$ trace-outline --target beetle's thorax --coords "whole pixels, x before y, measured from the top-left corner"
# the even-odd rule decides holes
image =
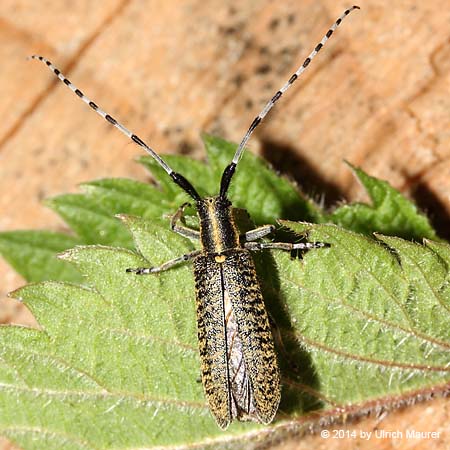
[[[239,233],[233,219],[231,202],[228,199],[218,196],[214,197],[206,197],[197,202],[197,210],[200,222],[200,237],[203,249],[207,253],[212,253],[219,254],[227,250],[239,247]]]

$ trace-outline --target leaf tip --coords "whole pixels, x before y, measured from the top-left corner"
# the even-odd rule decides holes
[[[118,214],[116,214],[113,216],[124,222],[128,221],[129,215],[120,213]]]
[[[204,143],[206,143],[214,138],[213,137],[211,134],[210,134],[206,132],[202,132],[201,134],[201,138]]]
[[[128,229],[131,229],[133,223],[138,222],[140,218],[137,217],[129,214],[118,213],[120,214],[115,214],[114,217],[115,217],[121,221]]]
[[[20,292],[22,288],[17,288],[19,289],[16,289],[7,293],[7,297],[10,298],[14,299],[20,302],[23,302],[24,300],[22,296],[21,297]]]
[[[53,209],[55,206],[56,201],[55,198],[57,197],[47,197],[49,198],[45,198],[42,200],[42,204],[47,207],[51,209]]]
[[[305,232],[307,232],[311,227],[312,229],[313,224],[303,221],[295,221],[284,219],[277,219],[276,221],[280,226],[284,228],[291,229],[293,224],[294,225],[300,225],[304,227],[305,227]]]
[[[277,219],[277,223],[281,225],[279,226],[286,226],[291,223],[291,221],[284,219]]]
[[[74,250],[76,249],[69,249],[57,254],[56,257],[61,260],[70,261],[72,261],[74,258]]]
[[[344,164],[345,164],[353,171],[359,170],[358,169],[358,167],[357,167],[350,162],[346,159],[343,159]]]

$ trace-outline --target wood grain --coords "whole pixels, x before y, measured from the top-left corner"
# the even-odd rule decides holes
[[[106,0],[100,3],[78,0],[72,2],[3,0],[0,12],[0,98],[0,168],[0,230],[38,228],[67,229],[60,219],[41,205],[41,199],[65,192],[77,192],[77,183],[95,178],[120,176],[146,180],[148,174],[131,160],[142,152],[94,114],[37,62],[26,61],[27,54],[42,53],[54,62],[80,88],[160,152],[187,153],[203,158],[200,132],[210,132],[238,142],[258,110],[302,60],[348,3],[340,0],[313,0],[273,2],[268,0],[196,1]],[[448,0],[414,1],[361,0],[361,10],[349,17],[299,83],[283,98],[255,134],[249,146],[299,182],[305,191],[317,197],[324,192],[327,206],[341,200],[363,199],[364,195],[342,160],[347,160],[390,182],[428,211],[441,236],[450,238],[450,10]],[[441,400],[389,415],[382,423],[402,430],[419,417],[426,430],[448,422],[448,401]],[[31,315],[10,299],[0,303],[0,322],[33,323]],[[1,261],[0,296],[24,283]],[[377,448],[416,448],[405,442],[376,441],[371,444]],[[373,448],[351,440],[336,448]],[[321,437],[308,437],[308,446],[319,448]],[[430,442],[422,442],[420,448],[434,448]],[[436,415],[423,413],[435,407]],[[357,427],[371,427],[370,423],[360,423]]]

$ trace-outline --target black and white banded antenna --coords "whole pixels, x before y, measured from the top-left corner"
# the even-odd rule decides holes
[[[239,161],[245,149],[245,147],[253,132],[276,103],[282,96],[303,73],[314,58],[322,48],[346,16],[356,9],[360,9],[359,6],[354,5],[343,12],[341,16],[337,19],[314,49],[308,56],[297,70],[289,79],[275,94],[266,104],[260,113],[254,119],[239,145],[231,162],[224,171],[221,183],[220,196],[225,197],[232,177]]]
[[[63,83],[78,96],[81,100],[92,108],[96,112],[108,122],[114,126],[134,142],[143,148],[171,177],[174,181],[177,184],[195,200],[200,200],[200,196],[191,184],[180,174],[174,171],[157,153],[140,138],[129,130],[114,118],[103,110],[80,90],[45,57],[37,55],[33,55],[28,58],[43,61]]]
[[[263,109],[253,121],[239,145],[231,162],[225,169],[222,176],[219,196],[225,199],[227,192],[229,186],[237,165],[253,132],[276,103],[281,97],[299,77],[306,69],[312,60],[322,48],[345,17],[352,11],[360,7],[355,5],[343,12],[343,13],[330,28],[322,39],[293,75],[289,79],[275,94],[267,103]],[[140,138],[129,130],[101,108],[65,77],[49,60],[42,56],[37,55],[33,55],[29,58],[41,61],[47,65],[59,79],[83,101],[108,122],[114,126],[134,142],[140,146],[170,175],[174,182],[180,186],[184,191],[196,201],[202,200],[201,198],[190,182],[182,175],[176,172],[149,146]]]

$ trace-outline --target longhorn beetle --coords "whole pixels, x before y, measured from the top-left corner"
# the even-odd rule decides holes
[[[279,370],[268,318],[250,251],[259,251],[265,249],[300,250],[324,247],[323,243],[254,242],[274,231],[273,225],[259,227],[240,236],[234,221],[231,203],[227,196],[229,186],[246,144],[254,130],[275,104],[304,71],[345,17],[359,6],[352,6],[339,17],[299,68],[268,102],[252,123],[239,145],[231,162],[223,171],[218,196],[202,198],[190,182],[182,175],[173,171],[165,161],[150,147],[87,97],[44,57],[35,55],[31,57],[45,63],[71,90],[94,110],[152,156],[180,188],[184,190],[195,202],[200,227],[198,231],[179,224],[187,203],[181,206],[171,219],[172,230],[188,238],[201,240],[201,249],[181,256],[156,267],[125,269],[137,275],[152,274],[167,270],[176,265],[188,261],[193,261],[195,278],[198,336],[203,386],[210,409],[220,428],[225,429],[233,419],[255,421],[266,425],[272,421],[277,411],[281,395]]]

